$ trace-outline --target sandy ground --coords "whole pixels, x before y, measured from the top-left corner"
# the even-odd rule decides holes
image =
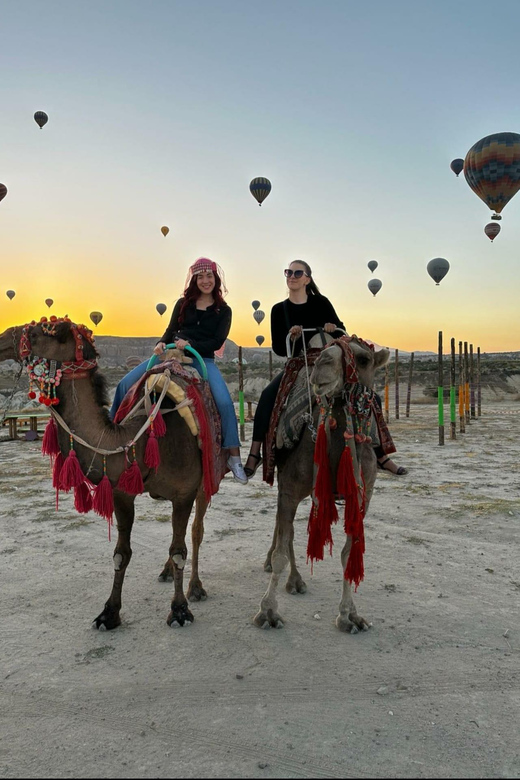
[[[373,624],[369,631],[355,636],[338,632],[334,624],[340,597],[342,531],[336,526],[334,554],[310,570],[305,558],[308,500],[301,504],[296,520],[296,550],[309,592],[294,597],[280,590],[280,610],[286,622],[285,629],[262,631],[251,623],[269,579],[262,567],[273,530],[277,490],[262,483],[259,474],[245,487],[226,477],[207,515],[205,540],[201,549],[201,575],[209,599],[192,605],[195,624],[176,630],[166,625],[172,586],[158,581],[170,540],[168,504],[139,496],[133,540],[134,555],[123,590],[123,625],[112,632],[98,632],[90,626],[111,590],[113,541],[109,543],[105,521],[95,515],[79,516],[66,495],[56,513],[47,460],[40,455],[40,442],[0,442],[1,584],[1,716],[0,776],[10,778],[520,778],[520,578],[519,555],[520,527],[519,404],[497,404],[472,421],[464,434],[439,446],[435,406],[412,406],[411,417],[389,422],[399,451],[394,460],[410,469],[404,478],[380,472],[366,522],[365,578],[356,595],[357,610]]]

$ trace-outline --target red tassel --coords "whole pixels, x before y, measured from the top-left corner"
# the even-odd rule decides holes
[[[74,488],[74,506],[79,513],[87,513],[91,511],[93,506],[92,496],[89,488],[86,482],[84,481]]]
[[[51,456],[51,461],[60,451],[58,441],[58,434],[57,425],[55,419],[51,416],[46,426],[42,443],[42,454]]]
[[[206,408],[200,394],[194,385],[190,385],[187,389],[187,395],[193,402],[192,406],[199,426],[202,456],[203,482],[203,487],[205,495],[207,501],[210,501],[212,495],[218,491],[218,484],[214,483],[213,444],[211,439],[209,423],[206,414]]]
[[[317,560],[323,560],[324,554],[324,548],[328,543],[330,553],[332,553],[333,540],[331,530],[331,524],[337,522],[338,517],[333,495],[329,461],[327,437],[323,421],[319,426],[314,453],[314,462],[317,467],[317,474],[314,489],[314,497],[308,523],[308,534],[307,559],[312,561]]]
[[[364,568],[363,557],[365,549],[363,522],[363,512],[359,505],[359,490],[355,475],[352,454],[350,447],[346,445],[342,454],[338,469],[337,486],[338,493],[342,494],[345,499],[344,527],[346,534],[351,537],[351,547],[344,574],[345,579],[354,584],[356,590],[364,575]],[[364,488],[363,490],[363,506],[364,504]]]
[[[117,486],[118,489],[130,495],[136,495],[144,492],[144,486],[140,470],[136,460],[134,460],[129,468],[125,469],[120,476]]]
[[[82,471],[80,463],[74,450],[70,449],[61,469],[59,488],[67,492],[69,492],[71,488],[76,487],[82,483],[85,479],[85,476]]]
[[[145,450],[145,455],[144,459],[145,463],[150,469],[157,470],[161,462],[158,442],[156,437],[156,433],[149,428],[148,439]]]
[[[54,462],[53,470],[52,483],[56,491],[56,510],[58,510],[59,496],[60,482],[60,478],[64,460],[63,455],[60,450]]]
[[[159,410],[153,422],[154,430],[156,437],[161,438],[166,434],[166,424],[162,415],[161,411]],[[152,413],[153,413],[157,405],[152,406]]]
[[[93,510],[99,515],[103,517],[108,521],[109,541],[111,540],[111,532],[112,519],[114,511],[113,491],[110,481],[105,474],[99,483],[95,488],[93,496]]]

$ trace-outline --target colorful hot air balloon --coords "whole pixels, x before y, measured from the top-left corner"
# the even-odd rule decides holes
[[[167,310],[167,306],[163,303],[159,303],[156,305],[156,309],[158,313],[162,316],[165,312]]]
[[[97,326],[102,319],[103,318],[103,314],[101,312],[97,311],[92,311],[89,316],[93,323]]]
[[[268,196],[271,190],[271,182],[267,178],[261,177],[257,177],[251,181],[249,187],[250,191],[253,196],[258,202],[260,206],[265,198]]]
[[[46,124],[48,120],[48,116],[45,112],[41,111],[37,111],[34,115],[34,119],[41,129],[42,129],[45,124]]]
[[[254,310],[256,311],[260,306],[260,301],[256,300],[253,300],[251,304]]]
[[[169,228],[166,226],[162,226],[161,229],[161,231],[164,237],[166,237],[169,232]]]
[[[450,164],[450,166],[451,170],[456,174],[457,178],[462,171],[464,167],[464,160],[461,158],[455,158]]]
[[[46,298],[45,301],[46,305],[50,308],[53,304],[54,300],[50,298]]]
[[[496,212],[491,218],[495,220],[501,220],[500,214],[504,207],[520,188],[520,135],[512,132],[506,132],[489,135],[483,138],[473,145],[467,153],[464,162],[464,174],[467,182],[471,188],[491,210]]]
[[[7,188],[4,184],[0,184],[0,201],[5,197],[8,191]]]
[[[371,279],[368,283],[368,287],[371,292],[375,296],[382,286],[382,282],[378,279]]]
[[[495,222],[491,222],[486,225],[484,229],[485,233],[490,239],[492,243],[494,239],[498,235],[501,229],[501,226]]]
[[[446,259],[442,258],[434,258],[428,262],[427,267],[427,271],[430,277],[436,282],[437,286],[447,273],[450,267],[449,263]]]
[[[372,260],[367,263],[368,268],[371,270],[372,273],[378,266],[378,262],[374,260]]]
[[[6,293],[7,297],[11,300],[14,298],[15,294],[16,294],[14,290],[7,290]]]
[[[255,321],[259,324],[264,320],[265,314],[262,310],[258,309],[253,314]]]
[[[259,346],[261,346],[265,339],[265,337],[261,335],[259,335],[256,337],[256,341]]]

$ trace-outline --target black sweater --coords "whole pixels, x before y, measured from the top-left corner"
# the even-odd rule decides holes
[[[225,303],[217,310],[216,305],[212,304],[205,310],[198,310],[195,303],[190,303],[185,310],[182,326],[178,321],[180,311],[184,298],[180,298],[175,305],[168,327],[160,340],[166,344],[172,343],[176,337],[189,341],[190,345],[204,358],[214,358],[214,354],[224,343],[230,331],[232,316],[232,309]]]
[[[304,328],[322,328],[327,323],[334,323],[341,329],[346,330],[329,300],[324,295],[309,295],[306,302],[301,304],[296,304],[287,299],[274,305],[271,311],[271,337],[273,351],[278,355],[287,357],[286,340],[290,327],[298,325]],[[292,354],[298,355],[302,348],[302,339],[300,338],[290,344]],[[310,331],[304,334],[306,346],[315,333]],[[284,308],[285,306],[288,316],[289,327],[288,328]]]

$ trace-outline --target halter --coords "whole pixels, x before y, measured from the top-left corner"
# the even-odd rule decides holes
[[[70,380],[86,378],[91,370],[97,366],[97,360],[87,360],[83,358],[84,341],[94,347],[94,339],[92,331],[84,325],[72,323],[68,317],[60,318],[51,315],[50,320],[43,316],[38,323],[34,320],[23,326],[19,346],[19,356],[28,373],[30,386],[28,396],[31,400],[37,398],[39,402],[47,406],[54,406],[58,404],[59,400],[56,395],[56,389],[62,380]],[[30,339],[30,329],[40,323],[44,335],[53,337],[57,335],[56,325],[64,322],[68,322],[75,341],[75,360],[62,362],[33,355]],[[39,395],[35,392],[35,387],[39,389]]]

